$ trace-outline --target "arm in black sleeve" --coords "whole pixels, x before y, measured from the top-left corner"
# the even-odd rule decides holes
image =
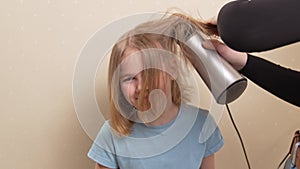
[[[280,98],[290,103],[300,107],[300,72],[285,68],[280,66],[261,58],[248,54],[248,59],[246,64],[244,68],[240,72],[252,81],[261,87]]]
[[[238,51],[249,52],[259,52],[269,50],[286,45],[300,41],[300,0],[235,0],[237,1],[232,1],[224,5],[221,9],[218,15],[218,31],[221,38],[229,47]]]

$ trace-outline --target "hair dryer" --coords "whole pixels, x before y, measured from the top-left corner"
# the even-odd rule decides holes
[[[190,25],[185,23],[182,28],[182,24],[179,29],[185,33],[181,40],[189,52],[187,57],[194,67],[207,86],[214,97],[217,103],[222,104],[230,103],[239,97],[243,92],[246,88],[247,84],[247,80],[243,77],[227,62],[215,51],[203,48],[201,42],[205,40],[205,35]]]

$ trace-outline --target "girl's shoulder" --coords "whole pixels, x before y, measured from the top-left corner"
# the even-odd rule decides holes
[[[110,125],[110,121],[108,120],[106,120],[102,125],[100,128],[100,132],[98,133],[98,137],[100,136],[104,137],[102,136],[111,136],[112,132],[112,129]]]

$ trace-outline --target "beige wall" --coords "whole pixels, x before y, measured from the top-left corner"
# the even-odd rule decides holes
[[[159,0],[146,1],[130,0],[121,1],[111,0],[78,0],[66,1],[50,0],[46,1],[18,0],[18,1],[0,1],[0,16],[1,20],[0,33],[0,59],[0,75],[1,79],[0,100],[0,168],[11,169],[60,169],[71,168],[75,169],[88,168],[93,168],[94,163],[86,157],[88,151],[92,142],[81,126],[74,109],[72,97],[72,79],[76,62],[81,50],[90,37],[99,29],[114,20],[137,13],[164,11],[171,7],[178,7],[192,14],[200,13],[205,19],[214,15],[226,0],[163,1]],[[275,168],[287,151],[289,147],[292,135],[295,130],[299,129],[300,113],[298,108],[278,99],[249,82],[249,86],[241,98],[230,105],[233,115],[243,137],[253,169],[270,168]],[[217,167],[222,169],[241,168],[246,168],[245,162],[239,142],[226,112],[225,112],[220,122],[220,127],[225,139],[225,146],[217,155]],[[299,70],[300,60],[300,48],[299,43],[272,51],[258,54],[283,65]],[[106,92],[103,86],[97,86],[97,91]],[[98,97],[100,104],[105,102],[102,97]],[[104,84],[100,79],[96,84]]]

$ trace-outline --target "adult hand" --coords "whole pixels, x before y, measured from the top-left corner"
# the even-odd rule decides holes
[[[207,49],[214,50],[216,50],[219,54],[222,57],[234,67],[238,71],[242,69],[246,64],[248,56],[247,53],[241,52],[236,51],[230,48],[224,44],[217,40],[208,40],[202,42],[202,46]]]

